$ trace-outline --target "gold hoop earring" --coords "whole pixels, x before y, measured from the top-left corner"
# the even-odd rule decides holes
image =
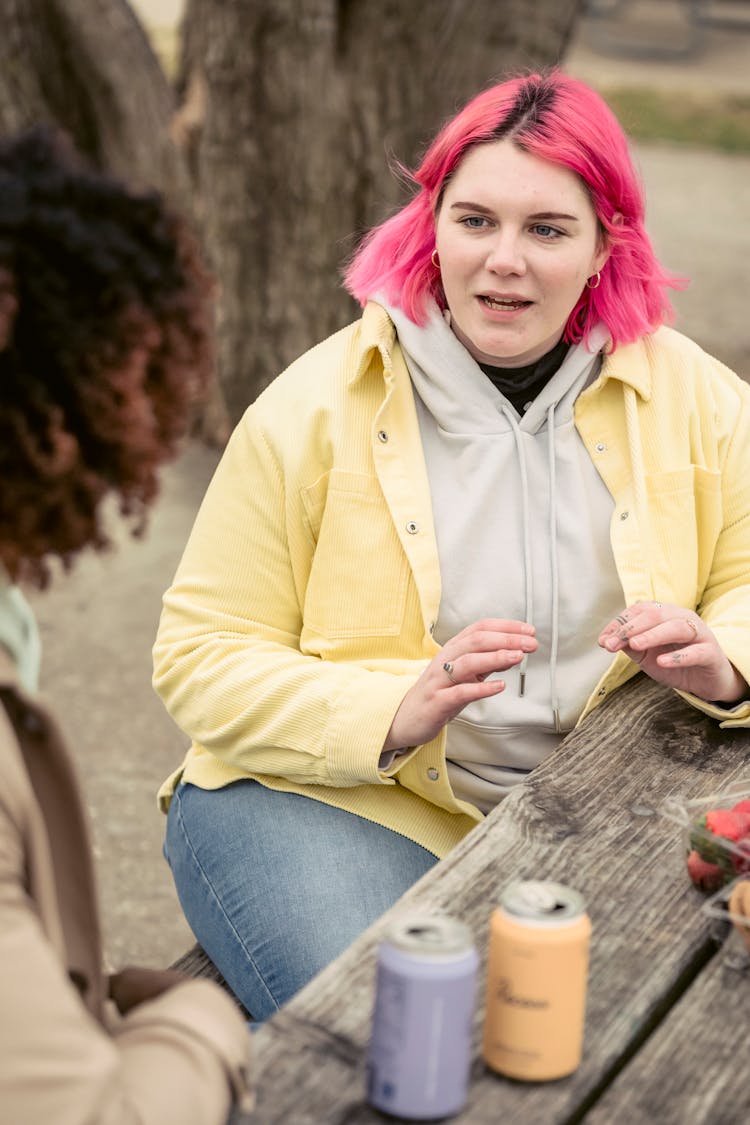
[[[588,278],[586,284],[587,288],[593,290],[598,288],[600,284],[601,280],[601,274],[599,270],[595,274]]]
[[[439,271],[440,268],[438,254],[436,248],[432,252],[430,259],[435,269]]]

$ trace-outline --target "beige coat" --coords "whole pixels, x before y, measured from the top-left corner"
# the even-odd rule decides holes
[[[101,941],[87,823],[72,765],[54,721],[40,705],[21,694],[11,662],[0,648],[0,1121],[19,1125],[218,1125],[227,1119],[233,1092],[243,1098],[250,1035],[231,998],[209,981],[189,981],[120,1017],[106,997],[106,980],[101,971]]]

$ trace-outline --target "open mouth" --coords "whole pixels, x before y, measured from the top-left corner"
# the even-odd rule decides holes
[[[517,299],[503,299],[486,296],[479,297],[488,308],[504,311],[513,310],[530,306],[533,302]]]

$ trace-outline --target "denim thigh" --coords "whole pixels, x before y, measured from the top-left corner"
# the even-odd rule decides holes
[[[213,791],[180,782],[170,803],[165,848],[184,913],[198,941],[255,1020],[265,1020],[346,947],[437,861],[433,854],[399,834],[346,811],[300,795],[274,791],[248,778]]]

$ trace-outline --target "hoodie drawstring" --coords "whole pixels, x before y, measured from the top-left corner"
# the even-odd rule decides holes
[[[559,579],[557,525],[557,506],[555,444],[555,406],[553,402],[547,410],[549,483],[549,502],[550,524],[549,532],[550,546],[551,596],[550,688],[555,733],[561,733],[559,701],[557,683],[557,667],[559,636]]]
[[[547,408],[546,417],[548,433],[549,501],[550,506],[549,527],[550,551],[551,607],[550,691],[555,733],[561,733],[558,689],[557,684],[557,668],[559,641],[559,572],[557,530],[557,502],[555,446],[555,403]],[[525,594],[525,620],[530,623],[533,618],[533,578],[530,531],[528,475],[522,434],[516,418],[504,405],[502,411],[514,435],[520,474]],[[525,653],[519,667],[519,695],[524,696],[528,657]]]
[[[533,616],[533,581],[530,536],[529,497],[527,468],[522,436],[517,420],[509,409],[504,405],[500,408],[513,432],[518,460],[521,483],[521,494],[525,603],[525,620],[531,623]],[[528,654],[524,654],[519,667],[519,695],[523,697],[525,693],[525,683],[528,660]]]

